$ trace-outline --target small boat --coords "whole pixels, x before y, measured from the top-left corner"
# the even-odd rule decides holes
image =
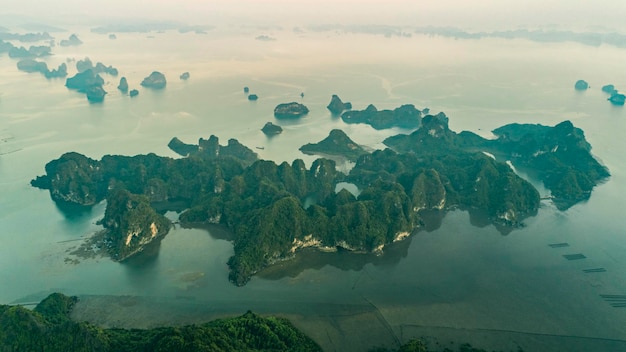
[[[260,146],[257,146],[256,149],[264,150],[264,147]]]

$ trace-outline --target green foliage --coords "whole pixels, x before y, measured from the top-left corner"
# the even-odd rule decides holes
[[[185,351],[322,351],[317,344],[297,329],[287,319],[272,317],[264,318],[250,312],[236,318],[218,320],[203,324],[178,327],[167,327],[145,330],[102,329],[86,323],[80,323],[69,320],[69,310],[77,298],[54,294],[41,303],[32,311],[19,306],[0,305],[0,351],[32,351],[59,352],[72,351],[133,352],[166,351],[170,352]]]
[[[141,250],[143,246],[156,238],[163,236],[169,231],[171,224],[168,219],[157,213],[150,205],[148,198],[142,195],[135,195],[124,189],[115,189],[108,194],[105,215],[102,221],[103,226],[107,229],[106,238],[110,243],[109,250],[114,259],[122,260]]]

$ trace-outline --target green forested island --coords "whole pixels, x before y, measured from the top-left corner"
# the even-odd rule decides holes
[[[149,329],[134,329],[104,328],[85,322],[77,322],[71,319],[70,314],[78,299],[54,292],[43,300],[32,311],[22,306],[0,305],[0,351],[92,352],[189,352],[230,351],[234,352],[247,351],[299,351],[306,352],[323,351],[318,344],[291,324],[287,319],[271,316],[263,317],[249,311],[238,317],[214,320],[206,323],[172,327],[160,327]],[[373,347],[370,352],[432,352],[421,340],[413,339],[395,349]],[[485,352],[464,343],[457,348],[458,352]],[[443,348],[442,352],[453,352],[449,348]]]
[[[342,248],[353,251],[380,252],[388,244],[406,237],[422,225],[421,210],[461,208],[486,214],[493,223],[510,228],[520,226],[525,218],[536,214],[540,200],[539,193],[530,183],[518,176],[510,166],[484,153],[490,152],[536,172],[551,191],[557,205],[564,209],[588,197],[593,187],[608,176],[608,171],[592,157],[582,132],[567,121],[552,127],[533,125],[507,125],[494,131],[498,139],[488,140],[469,132],[456,133],[449,130],[446,115],[441,114],[424,116],[420,122],[421,127],[411,134],[390,137],[383,142],[393,149],[380,150],[358,156],[353,169],[346,175],[337,170],[332,160],[316,159],[308,169],[302,160],[279,164],[266,160],[256,160],[256,154],[235,140],[230,140],[228,146],[220,146],[215,135],[193,147],[173,139],[169,146],[186,157],[176,159],[149,154],[130,157],[107,155],[98,161],[77,153],[68,153],[46,164],[46,174],[32,181],[33,186],[48,189],[55,202],[91,206],[107,198],[107,210],[103,224],[108,232],[112,258],[120,260],[139,251],[152,238],[157,238],[168,228],[166,221],[153,211],[148,203],[159,203],[161,210],[174,202],[187,204],[179,219],[186,226],[214,223],[227,227],[233,234],[234,254],[228,262],[231,282],[243,286],[256,272],[277,261],[292,257],[300,248],[313,247],[330,251]],[[350,182],[358,186],[360,193],[356,197],[345,189],[335,193],[337,182]],[[129,219],[132,223],[118,226]]]
[[[274,317],[262,317],[251,312],[235,318],[221,319],[204,324],[175,327],[164,327],[147,330],[105,329],[83,322],[76,322],[70,319],[69,313],[78,299],[56,293],[49,296],[36,306],[32,311],[21,306],[0,305],[0,351],[36,351],[59,352],[71,351],[76,352],[89,351],[108,352],[133,352],[220,351],[322,351],[318,344],[298,330],[287,319]]]

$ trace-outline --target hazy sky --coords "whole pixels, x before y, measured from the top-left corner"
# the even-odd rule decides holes
[[[14,15],[31,15],[61,24],[65,22],[87,23],[136,18],[179,21],[191,24],[236,23],[253,23],[291,25],[342,23],[353,23],[456,26],[469,29],[512,28],[523,26],[549,25],[554,24],[580,29],[596,25],[611,27],[620,29],[625,28],[626,0],[523,0],[519,1],[505,0],[56,0],[52,1],[30,0],[4,0],[0,12],[0,18],[21,18]]]

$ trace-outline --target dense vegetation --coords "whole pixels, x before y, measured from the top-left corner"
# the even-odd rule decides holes
[[[172,142],[185,158],[173,159],[152,154],[131,157],[106,155],[99,162],[77,153],[68,153],[46,165],[46,175],[31,181],[34,186],[49,189],[53,200],[62,203],[92,205],[109,196],[109,206],[103,224],[110,230],[123,223],[122,219],[131,219],[111,247],[119,251],[119,243],[132,244],[137,232],[137,243],[153,234],[152,224],[160,223],[147,202],[162,204],[161,209],[168,209],[168,204],[182,200],[188,208],[180,217],[182,224],[215,223],[228,227],[234,235],[234,255],[229,261],[231,281],[238,285],[244,285],[254,273],[276,261],[291,257],[299,248],[315,247],[333,250],[340,247],[355,251],[377,251],[421,225],[420,211],[426,209],[476,209],[488,215],[492,222],[510,227],[519,226],[525,218],[536,214],[539,204],[539,194],[535,188],[516,174],[511,167],[486,155],[485,150],[510,157],[520,165],[535,168],[558,201],[568,206],[586,197],[597,182],[609,174],[589,153],[590,148],[580,130],[565,122],[553,127],[522,125],[509,125],[493,132],[501,136],[496,140],[486,140],[470,132],[455,133],[449,130],[447,117],[441,113],[424,117],[418,130],[409,135],[399,135],[386,139],[385,143],[393,148],[360,155],[348,176],[338,172],[333,161],[318,158],[308,170],[301,159],[278,165],[272,161],[256,160],[256,154],[235,140],[230,140],[227,147],[220,146],[216,137],[200,140],[197,146],[187,145],[178,140]],[[361,192],[357,197],[345,190],[335,193],[335,184],[346,180],[357,185]],[[332,132],[324,146],[333,149],[337,140],[353,144],[343,133]],[[129,192],[110,192],[122,188]]]
[[[399,135],[387,138],[384,143],[400,153],[413,153],[421,156],[425,155],[446,156],[474,151],[486,151],[510,160],[518,167],[526,169],[539,178],[551,192],[558,208],[564,210],[581,201],[588,199],[593,188],[610,175],[606,167],[602,166],[590,153],[591,147],[585,139],[583,131],[574,127],[570,121],[564,121],[553,127],[527,124],[510,124],[496,129],[492,132],[500,138],[493,140],[488,140],[470,132],[462,132],[458,134],[449,130],[447,125],[448,119],[443,113],[433,116],[425,116],[422,127],[409,135]]]
[[[250,312],[236,318],[216,320],[205,324],[176,327],[165,327],[146,330],[103,329],[87,323],[74,322],[69,318],[69,314],[77,299],[59,294],[52,294],[42,302],[32,311],[20,306],[0,305],[0,351],[30,351],[59,352],[72,351],[131,352],[166,351],[170,352],[185,351],[321,351],[320,346],[294,327],[286,319],[273,317],[264,318]]]

